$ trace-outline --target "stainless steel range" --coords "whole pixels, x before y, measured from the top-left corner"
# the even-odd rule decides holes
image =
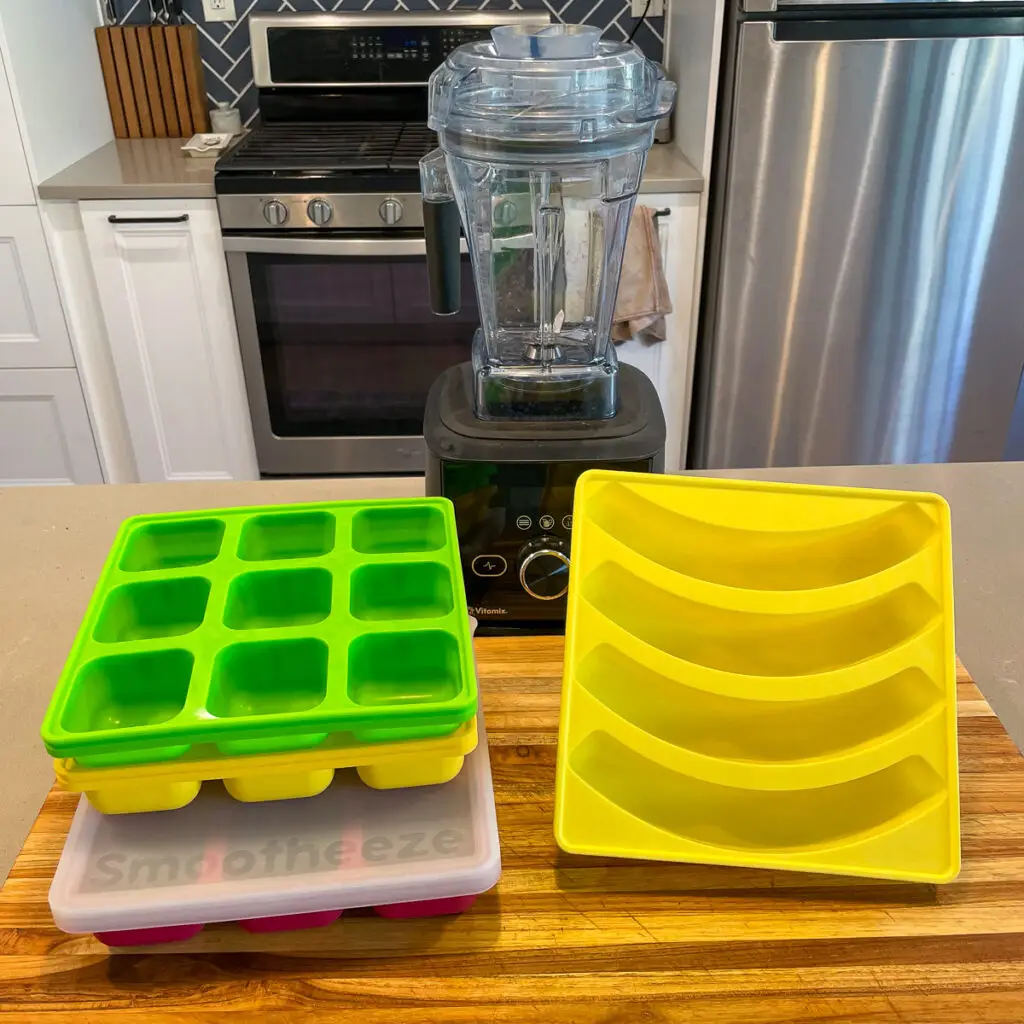
[[[261,112],[257,127],[218,161],[215,180],[259,465],[265,476],[423,472],[422,416],[429,387],[440,371],[469,358],[472,336],[479,322],[469,256],[463,256],[463,308],[455,317],[437,318],[430,312],[418,162],[436,143],[426,124],[426,79],[449,51],[464,42],[487,36],[495,24],[548,22],[547,14],[534,12],[402,13],[254,15],[250,20],[253,62]]]

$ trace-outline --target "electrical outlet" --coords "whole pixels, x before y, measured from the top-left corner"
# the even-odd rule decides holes
[[[647,7],[646,16],[652,18],[663,17],[665,12],[664,9],[665,0],[650,0],[649,9],[647,6],[647,0],[631,0],[631,16],[634,18],[641,18],[644,14]]]
[[[207,22],[222,21],[233,21],[237,20],[235,0],[203,0],[204,17]],[[660,4],[661,0],[657,0]]]

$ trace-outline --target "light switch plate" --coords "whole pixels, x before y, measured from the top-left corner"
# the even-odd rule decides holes
[[[207,22],[222,21],[233,21],[237,20],[235,0],[203,0],[204,17]]]
[[[645,15],[650,18],[663,17],[665,12],[664,10],[665,0],[650,0],[650,5]],[[639,18],[643,16],[647,5],[646,0],[631,0],[631,16],[634,18]]]

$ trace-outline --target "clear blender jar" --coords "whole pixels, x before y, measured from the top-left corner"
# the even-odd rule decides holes
[[[438,133],[439,147],[420,162],[433,308],[438,313],[455,313],[459,307],[459,217],[471,254],[482,322],[473,344],[474,407],[480,419],[606,419],[615,416],[617,362],[610,332],[629,220],[656,125],[672,108],[676,88],[633,44],[601,41],[599,29],[573,25],[515,26],[493,28],[490,40],[459,46],[430,77],[428,125]]]

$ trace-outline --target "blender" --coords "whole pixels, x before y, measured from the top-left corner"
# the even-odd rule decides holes
[[[517,25],[493,28],[490,38],[456,48],[429,79],[429,123],[440,145],[420,162],[432,308],[441,315],[459,311],[461,235],[469,247],[482,323],[474,337],[471,362],[452,367],[436,380],[428,397],[423,428],[427,446],[427,493],[449,497],[454,502],[470,609],[486,630],[556,631],[564,626],[574,487],[579,474],[590,468],[661,472],[664,459],[665,425],[655,388],[641,371],[618,363],[610,335],[626,235],[655,125],[672,107],[676,87],[632,44],[600,40],[600,31],[585,25]]]

